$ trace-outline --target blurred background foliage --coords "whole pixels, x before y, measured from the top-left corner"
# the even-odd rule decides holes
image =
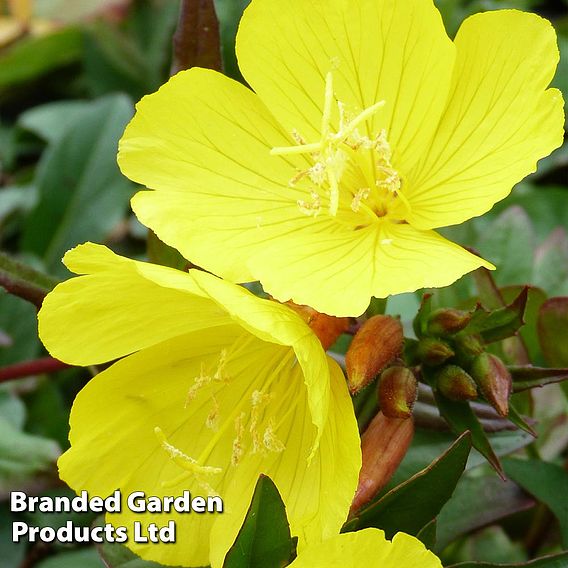
[[[129,211],[129,200],[137,188],[119,173],[116,163],[117,142],[140,97],[157,89],[170,76],[172,38],[179,11],[178,0],[0,0],[0,249],[57,281],[70,276],[59,260],[67,249],[87,240],[108,244],[115,251],[144,259],[147,254],[147,232]],[[534,555],[561,550],[557,534],[568,534],[568,507],[550,514],[557,495],[568,495],[566,464],[568,442],[567,403],[561,386],[553,385],[518,400],[523,409],[538,420],[536,442],[519,430],[495,436],[494,446],[501,455],[527,445],[530,458],[544,458],[555,474],[541,472],[545,484],[562,472],[546,493],[522,472],[505,469],[517,483],[504,488],[499,478],[473,455],[452,499],[439,515],[436,551],[449,563],[465,560],[523,562]],[[531,284],[526,326],[522,333],[533,363],[568,368],[568,307],[561,317],[541,310],[548,298],[568,296],[568,144],[540,162],[538,171],[524,181],[487,215],[444,232],[455,241],[475,249],[499,267],[493,277],[508,301],[523,285]],[[91,376],[85,370],[64,369],[47,377],[39,375],[0,384],[0,568],[30,567],[53,568],[101,566],[98,551],[58,545],[45,547],[15,545],[10,542],[12,516],[5,501],[11,489],[50,494],[70,492],[57,479],[55,459],[67,447],[68,417],[73,397]],[[568,0],[436,0],[452,37],[465,17],[474,12],[503,8],[532,10],[552,20],[557,30],[561,59],[554,83],[568,99]],[[0,291],[0,368],[46,356],[37,338],[35,306]],[[419,431],[394,481],[400,482],[426,466],[451,444],[449,433]],[[215,0],[220,27],[223,64],[227,74],[241,81],[234,52],[235,31],[247,0]],[[472,277],[465,277],[454,286],[434,293],[435,306],[468,306],[477,295]],[[407,294],[392,298],[387,309],[409,323],[418,310],[421,294]],[[68,517],[35,513],[24,517],[30,524],[58,526]],[[150,241],[150,258],[173,265],[178,260]],[[112,566],[151,566],[124,555]],[[90,524],[95,519],[81,515],[77,522]]]

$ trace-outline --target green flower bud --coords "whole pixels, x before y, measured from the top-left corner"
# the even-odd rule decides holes
[[[417,348],[417,356],[426,366],[437,366],[442,364],[454,355],[454,352],[448,343],[440,339],[425,337],[419,341]]]
[[[504,417],[508,415],[508,409],[509,399],[512,389],[512,377],[508,370],[501,360],[495,355],[487,353],[482,353],[475,358],[472,363],[469,372],[479,387],[483,396],[495,409],[500,415]]]
[[[450,308],[437,309],[429,316],[427,324],[427,331],[429,335],[438,336],[446,336],[455,334],[464,329],[469,323],[472,317],[472,313]]]
[[[417,381],[411,370],[402,366],[392,366],[384,371],[381,375],[378,390],[379,405],[382,413],[389,418],[408,418],[411,416],[413,407],[417,397]]]
[[[464,367],[469,367],[475,357],[483,353],[485,349],[484,344],[479,336],[470,334],[464,334],[460,333],[452,338],[457,360],[460,365]]]
[[[465,371],[462,368],[455,365],[448,365],[444,367],[435,375],[436,385],[439,391],[446,397],[452,400],[457,401],[472,400],[477,398],[478,393],[476,384],[473,378]]]

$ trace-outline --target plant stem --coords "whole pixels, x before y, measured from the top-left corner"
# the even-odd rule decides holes
[[[182,0],[180,8],[180,14],[177,27],[173,39],[173,59],[171,71],[171,75],[194,66],[198,66],[221,71],[222,66],[219,33],[219,26],[213,0]]]
[[[51,357],[45,357],[38,359],[14,364],[0,369],[0,383],[35,375],[51,373],[71,367],[69,365]]]
[[[32,303],[39,309],[45,296],[57,283],[57,281],[13,259],[4,253],[0,253],[0,285],[9,293],[17,296]]]

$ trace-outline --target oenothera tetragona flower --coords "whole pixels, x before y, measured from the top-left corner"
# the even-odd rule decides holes
[[[218,495],[224,500],[224,514],[140,514],[124,509],[108,518],[113,524],[131,526],[135,520],[165,524],[171,518],[177,523],[177,544],[137,544],[129,540],[128,545],[142,557],[170,565],[219,567],[239,531],[260,472],[272,477],[285,501],[293,535],[298,535],[300,547],[337,534],[349,511],[361,463],[358,430],[343,374],[337,364],[325,354],[318,339],[297,314],[285,306],[253,296],[247,290],[200,271],[186,273],[117,256],[102,245],[85,244],[67,253],[64,260],[69,269],[82,276],[65,281],[46,297],[39,315],[40,336],[48,349],[56,358],[77,365],[96,364],[124,357],[92,379],[76,398],[71,414],[70,448],[59,460],[60,476],[73,488],[106,497],[119,487],[125,495],[136,490],[155,496],[181,495],[185,488],[195,495]]]
[[[486,212],[518,182],[536,169],[536,162],[561,144],[563,137],[563,101],[559,90],[548,88],[559,58],[554,29],[549,22],[533,14],[506,9],[468,17],[452,43],[431,0],[253,0],[241,20],[236,47],[240,68],[252,90],[218,73],[196,68],[176,75],[155,94],[143,98],[120,144],[119,163],[125,175],[155,191],[138,192],[132,204],[139,219],[193,262],[235,283],[259,279],[267,291],[282,302],[289,299],[332,315],[359,315],[372,297],[448,285],[477,266],[493,266],[440,236],[432,229],[457,224]]]
[[[402,533],[397,533],[391,541],[386,540],[383,530],[369,528],[356,532],[352,532],[339,535],[324,542],[307,548],[290,564],[290,568],[443,568],[440,560],[431,552],[415,537]]]

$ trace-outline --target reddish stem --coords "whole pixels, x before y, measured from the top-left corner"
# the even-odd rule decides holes
[[[10,365],[0,369],[0,383],[12,380],[40,374],[52,373],[70,367],[70,365],[51,357],[46,357],[38,359]]]

